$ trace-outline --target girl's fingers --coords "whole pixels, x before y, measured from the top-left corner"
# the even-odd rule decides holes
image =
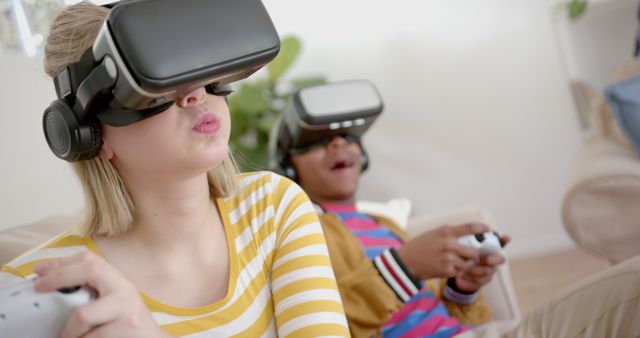
[[[114,276],[114,271],[111,271],[110,266],[94,254],[88,252],[57,260],[53,260],[43,269],[47,272],[35,281],[35,286],[36,290],[41,292],[54,291],[61,288],[72,287],[83,285],[87,285],[96,290],[100,294],[104,294],[113,287],[108,286],[115,283]]]
[[[41,292],[54,291],[63,288],[79,286],[88,284],[93,286],[95,284],[96,277],[91,275],[96,274],[95,270],[91,272],[92,268],[83,263],[76,263],[64,266],[59,268],[53,269],[46,274],[35,281],[35,286],[36,290]]]
[[[86,252],[76,253],[76,254],[60,258],[51,259],[44,262],[38,264],[34,266],[34,271],[40,276],[47,274],[49,271],[54,270],[62,266],[72,264],[79,261],[83,259],[83,257],[87,254]]]
[[[82,337],[95,328],[115,320],[119,313],[119,309],[121,305],[115,297],[111,296],[107,296],[96,300],[88,304],[78,308],[71,314],[64,327],[62,333],[61,338],[73,338]]]

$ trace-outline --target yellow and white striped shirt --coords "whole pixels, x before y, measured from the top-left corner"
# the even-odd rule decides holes
[[[226,231],[230,253],[230,272],[229,291],[225,298],[213,304],[195,308],[179,308],[161,303],[143,294],[143,298],[157,323],[168,332],[174,335],[186,337],[284,337],[349,336],[348,328],[321,227],[313,207],[305,193],[298,186],[287,179],[269,172],[241,174],[239,192],[233,196],[216,200]],[[33,266],[41,261],[89,250],[101,254],[90,237],[81,238],[62,234],[45,244],[17,258],[2,268],[0,280],[30,278],[33,274]]]

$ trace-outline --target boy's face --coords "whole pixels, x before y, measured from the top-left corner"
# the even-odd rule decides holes
[[[334,136],[327,144],[313,148],[305,153],[290,156],[298,177],[298,182],[315,203],[355,203],[355,195],[358,185],[358,181],[361,171],[361,150],[357,143],[339,136]]]

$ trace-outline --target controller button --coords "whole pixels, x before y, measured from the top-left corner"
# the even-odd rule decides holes
[[[80,286],[75,286],[77,287],[70,287],[58,289],[59,292],[67,294],[75,292],[80,289]]]

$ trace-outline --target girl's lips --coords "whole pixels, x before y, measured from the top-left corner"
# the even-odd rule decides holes
[[[198,133],[202,134],[206,134],[208,135],[216,133],[220,128],[220,121],[217,116],[210,112],[203,112],[198,118],[192,128],[192,130]]]

